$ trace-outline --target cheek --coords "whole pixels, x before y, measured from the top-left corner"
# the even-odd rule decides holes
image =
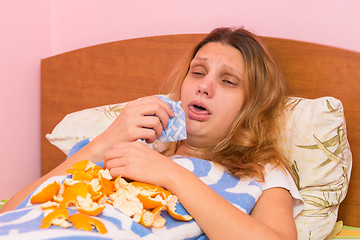
[[[188,95],[190,90],[189,87],[188,81],[186,81],[186,77],[182,84],[181,89],[180,95],[181,99],[181,100],[184,104],[184,101],[186,101],[187,95]]]
[[[224,130],[228,130],[231,126],[235,120],[237,116],[237,112],[236,114],[234,113],[230,113],[232,114],[227,114],[225,115],[222,123],[223,123],[223,126]]]
[[[227,103],[226,108],[222,107],[222,112],[224,113],[223,118],[224,123],[226,123],[226,126],[223,127],[227,129],[230,128],[232,124],[236,119],[240,111],[243,104],[243,99],[235,99],[228,104]]]

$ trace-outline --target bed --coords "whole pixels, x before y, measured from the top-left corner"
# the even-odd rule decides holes
[[[181,34],[177,35],[156,36],[118,41],[87,47],[44,59],[41,63],[41,170],[44,175],[65,159],[66,155],[49,141],[49,135],[60,122],[70,113],[81,111],[111,104],[122,103],[141,97],[156,94],[167,94],[161,91],[162,80],[168,75],[171,68],[182,55],[205,36],[201,34]],[[329,96],[340,100],[343,106],[346,121],[345,136],[351,148],[352,155],[348,156],[347,170],[350,183],[342,193],[341,204],[331,205],[332,220],[327,228],[326,236],[333,237],[342,229],[341,234],[354,229],[343,226],[360,227],[360,168],[359,164],[360,152],[360,103],[358,95],[360,88],[358,82],[360,78],[360,53],[345,50],[316,44],[279,38],[263,37],[263,40],[267,43],[281,67],[285,78],[289,85],[293,96],[309,99],[316,99]],[[305,233],[299,236],[307,236],[307,239],[320,239],[312,228],[313,233]],[[77,140],[81,140],[83,136],[78,136]],[[307,224],[300,221],[299,225]]]

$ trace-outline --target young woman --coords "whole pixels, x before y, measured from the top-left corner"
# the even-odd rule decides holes
[[[146,97],[129,103],[120,115],[109,128],[51,172],[29,186],[18,194],[5,206],[3,211],[14,208],[42,182],[52,176],[61,175],[76,162],[85,159],[95,162],[104,161],[104,166],[109,169],[112,176],[119,176],[164,187],[178,196],[180,202],[210,239],[296,239],[297,235],[294,220],[294,203],[299,207],[299,195],[289,173],[288,162],[277,149],[278,126],[277,117],[284,106],[287,88],[280,70],[269,51],[260,38],[243,29],[220,28],[213,31],[195,47],[189,59],[184,66],[179,66],[172,76],[171,81],[175,83],[172,91],[174,100],[181,100],[186,122],[187,139],[176,143],[163,155],[136,141],[143,138],[149,143],[154,142],[166,128],[169,120],[174,114],[169,105],[156,97]],[[228,172],[237,177],[254,179],[261,184],[263,191],[250,214],[246,214],[228,201],[203,182],[193,173],[168,157],[172,155],[178,155],[198,158],[221,164]]]

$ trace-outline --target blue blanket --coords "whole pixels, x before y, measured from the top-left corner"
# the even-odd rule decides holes
[[[55,226],[45,229],[40,229],[40,225],[43,217],[43,210],[41,210],[39,205],[31,205],[28,200],[24,204],[15,210],[0,215],[0,239],[208,239],[194,220],[187,222],[178,221],[167,215],[166,210],[161,215],[167,219],[165,227],[161,228],[146,228],[135,222],[129,217],[111,205],[106,205],[104,212],[96,217],[103,222],[108,230],[108,233],[104,234],[97,233],[96,230],[89,232],[78,230],[72,227],[66,229]],[[252,180],[241,179],[228,174],[222,166],[200,159],[175,156],[173,160],[191,171],[214,190],[245,213],[249,214],[262,193],[261,188],[258,183]],[[67,176],[59,176],[50,179],[43,184],[39,188],[43,187],[54,180],[63,181]],[[183,214],[187,212],[179,203],[177,207],[177,212]],[[70,215],[76,211],[70,209]]]

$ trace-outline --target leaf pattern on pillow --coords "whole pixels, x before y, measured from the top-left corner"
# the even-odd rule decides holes
[[[334,190],[331,185],[327,185],[321,186],[319,190],[323,195],[320,197],[312,195],[306,193],[307,191],[307,187],[302,188],[298,184],[298,188],[305,203],[315,207],[314,209],[304,209],[298,216],[311,217],[326,217],[332,214],[337,215],[337,210],[338,206],[331,200],[330,192],[337,194],[337,190],[341,193],[336,197],[336,202],[341,202],[341,201],[346,193],[343,190],[345,186],[348,186],[349,182],[349,176],[345,167],[342,167],[343,173],[342,178],[343,176],[343,182]],[[295,171],[295,176],[298,176],[298,170],[295,162],[292,166],[293,171]]]
[[[299,168],[298,168],[296,160],[294,160],[293,164],[290,165],[291,168],[295,179],[295,183],[297,187],[297,188],[300,192],[301,188],[300,181]]]
[[[342,108],[333,108],[329,100],[326,100],[327,104],[327,106],[330,112],[332,112],[335,116],[336,117],[343,117],[344,115],[343,110],[342,112]]]
[[[351,171],[351,164],[352,158],[347,136],[343,107],[341,101],[331,97],[325,97],[312,100],[294,97],[287,100],[287,105],[285,123],[282,131],[284,137],[281,141],[281,147],[290,161],[290,165],[297,187],[304,202],[304,208],[295,220],[298,232],[298,239],[325,239],[332,230],[337,218],[339,205],[345,198],[348,188]]]
[[[103,112],[108,119],[112,121],[116,119],[120,114],[122,112],[126,105],[124,104],[114,104],[116,105],[111,105],[94,108],[94,110],[98,111]]]
[[[288,98],[285,103],[285,105],[287,105],[289,109],[287,110],[289,111],[293,111],[296,107],[303,99],[304,98]]]
[[[313,136],[315,139],[316,144],[312,145],[297,145],[297,147],[310,150],[321,150],[328,158],[317,167],[312,170],[315,170],[324,166],[328,164],[332,161],[339,163],[344,158],[339,156],[342,152],[346,144],[346,138],[345,131],[341,126],[337,130],[337,135],[323,142],[321,142],[314,134]],[[303,210],[299,215],[310,217],[326,217],[331,213],[336,214],[335,209],[336,211],[337,207],[330,199],[331,198],[327,196],[329,192],[335,192],[330,185],[326,185],[321,187],[320,191],[323,192],[323,196],[321,197],[310,195],[303,192],[301,195],[303,198],[304,202],[315,207],[317,209],[311,209]],[[337,191],[341,191],[337,198],[337,202],[340,202],[344,194],[343,190],[342,192],[343,187],[347,186],[349,182],[349,177],[344,166],[342,166],[344,180],[341,185]],[[297,184],[299,191],[302,191],[303,189],[300,184],[300,180],[299,169],[295,160],[291,167],[293,171]],[[328,148],[338,145],[335,151],[331,152]]]
[[[306,149],[311,149],[315,150],[320,149],[328,158],[317,167],[315,168],[319,168],[326,165],[332,161],[336,162],[334,163],[339,163],[344,158],[340,156],[339,156],[342,152],[346,145],[346,136],[345,131],[341,126],[337,128],[337,135],[323,142],[321,141],[314,135],[313,136],[315,140],[316,144],[312,145],[297,145],[298,147]],[[330,147],[336,146],[337,145],[336,151],[332,152],[331,153]]]

